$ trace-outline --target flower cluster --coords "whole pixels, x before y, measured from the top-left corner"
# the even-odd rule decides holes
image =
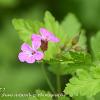
[[[35,61],[39,61],[43,59],[44,57],[44,53],[48,48],[48,41],[55,42],[59,42],[59,39],[54,36],[53,33],[50,32],[44,28],[40,28],[40,34],[32,34],[32,38],[31,36],[32,40],[32,46],[28,45],[27,43],[23,43],[21,47],[21,51],[18,56],[18,57],[21,62],[34,63]],[[40,48],[41,48],[41,51],[37,50]]]

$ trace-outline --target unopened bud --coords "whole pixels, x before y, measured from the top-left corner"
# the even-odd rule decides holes
[[[79,42],[80,34],[79,32],[79,34],[75,36],[72,40],[71,44],[74,45],[75,45]]]
[[[73,49],[76,51],[81,51],[83,49],[79,46],[77,46]]]

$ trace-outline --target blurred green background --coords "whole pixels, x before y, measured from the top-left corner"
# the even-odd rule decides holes
[[[20,45],[24,42],[20,40],[18,35],[16,31],[14,29],[12,23],[12,19],[15,18],[21,18],[35,20],[35,19],[40,20],[42,20],[45,11],[48,10],[54,15],[57,20],[61,21],[67,13],[71,12],[74,13],[79,20],[82,24],[84,29],[86,29],[87,43],[89,47],[90,41],[90,36],[100,29],[100,0],[0,0],[0,87],[5,88],[6,88],[6,91],[11,93],[22,92],[26,93],[28,92],[32,92],[36,89],[43,89],[47,90],[49,89],[47,84],[46,83],[44,78],[39,64],[32,64],[20,63],[17,56],[20,50]],[[6,98],[7,100],[9,99],[11,100],[11,98]],[[17,99],[18,98],[14,99],[17,100]],[[25,100],[25,98],[22,99]]]

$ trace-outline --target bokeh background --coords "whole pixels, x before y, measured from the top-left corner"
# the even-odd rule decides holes
[[[15,18],[21,18],[35,20],[42,20],[45,11],[48,10],[54,15],[56,19],[60,21],[63,20],[64,16],[65,16],[70,12],[74,13],[79,20],[82,24],[84,29],[86,30],[87,41],[88,47],[89,45],[90,37],[93,35],[95,35],[96,31],[100,30],[100,0],[0,0],[0,87],[7,89],[5,91],[9,93],[18,93],[22,92],[23,93],[32,92],[37,89],[42,89],[49,90],[48,86],[46,83],[44,78],[39,64],[31,64],[31,65],[24,63],[20,63],[17,56],[20,50],[20,45],[24,42],[20,40],[19,37],[12,24],[12,19]],[[20,98],[2,98],[2,100],[4,99],[5,100],[20,100]],[[28,100],[25,98],[21,98],[21,100]],[[52,80],[52,77],[49,72],[49,77],[50,75]]]

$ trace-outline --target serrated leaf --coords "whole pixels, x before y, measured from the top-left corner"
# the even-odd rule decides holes
[[[75,77],[74,75],[74,77],[70,79],[70,83],[67,84],[65,89],[64,92],[65,94],[69,94],[71,97],[74,96],[84,96],[91,97],[95,95],[100,92],[100,77],[98,77],[98,73],[96,71],[98,68],[100,71],[100,67],[94,67],[89,71],[85,71],[87,70],[81,69],[77,70],[76,75]],[[94,78],[94,74],[95,72],[95,76]]]
[[[73,37],[80,31],[81,26],[80,22],[79,22],[74,14],[70,13],[64,18],[64,19],[61,24],[63,29],[65,32],[66,34],[67,32],[67,39],[69,42],[72,38]]]
[[[91,65],[92,62],[91,55],[85,52],[76,52],[70,51],[70,54],[74,62],[75,63],[79,63],[81,65],[80,63],[83,63],[85,65],[86,64],[87,65]]]
[[[37,21],[33,22],[29,20],[19,19],[13,19],[13,21],[12,22],[15,29],[18,33],[20,37],[24,42],[28,42],[31,41],[31,36],[33,33],[37,33],[40,27],[41,25],[42,27],[42,23],[41,23]]]
[[[84,49],[88,48],[87,47],[86,43],[87,39],[85,34],[85,30],[81,30],[81,32],[78,44],[77,45]]]
[[[60,46],[64,45],[65,40],[67,39],[66,36],[66,35],[62,29],[59,23],[57,23],[59,22],[55,20],[55,19],[50,12],[47,11],[45,14],[44,20],[45,28],[46,28],[51,32],[55,34],[55,36],[59,38],[60,40],[60,42],[58,43],[49,43],[48,48],[48,49],[45,54],[46,58],[47,60],[48,58],[48,60],[53,58],[58,52],[59,54],[60,48]]]
[[[72,58],[70,62],[68,61],[69,62],[64,64],[63,62],[62,66],[64,69],[64,74],[74,74],[77,69],[84,69],[88,70],[93,64],[92,63],[91,56],[89,54],[80,52],[70,52]]]
[[[96,61],[100,60],[100,43],[99,45],[100,37],[100,31],[98,32],[97,33],[97,34],[91,38],[91,43],[92,53],[95,61]]]
[[[57,36],[60,40],[60,43],[58,44],[63,44],[64,42],[65,40],[66,42],[67,36],[66,38],[67,33],[64,32],[60,24],[53,16],[49,11],[47,11],[45,12],[44,23],[46,28],[50,31],[54,33],[56,37]]]
[[[56,59],[53,59],[48,62],[50,65],[49,70],[54,73],[60,75],[71,74],[75,73],[76,70],[82,68],[80,69],[84,69],[88,70],[93,64],[92,65],[92,60],[90,54],[83,52],[77,52],[71,51],[69,52],[65,52],[59,55],[59,57],[58,55]]]
[[[55,60],[55,58],[48,61],[49,65],[50,63],[49,69],[50,71],[57,75],[62,75],[66,74],[67,67],[64,65],[66,65],[70,62],[71,62],[72,59],[71,58],[69,54],[69,52],[64,53],[66,52],[63,53],[62,51],[62,53],[57,55],[56,58]]]
[[[73,37],[74,37],[81,32],[79,40],[77,45],[83,48],[86,48],[86,40],[85,31],[83,30],[81,30],[81,26],[82,26],[80,22],[78,20],[74,14],[70,13],[64,18],[64,19],[61,24],[62,27],[65,33],[67,33],[67,42],[70,43],[72,41]]]
[[[95,67],[91,68],[91,72],[94,78],[100,78],[100,70],[99,66],[100,68],[100,65],[98,65],[99,67],[95,68],[93,68]]]

